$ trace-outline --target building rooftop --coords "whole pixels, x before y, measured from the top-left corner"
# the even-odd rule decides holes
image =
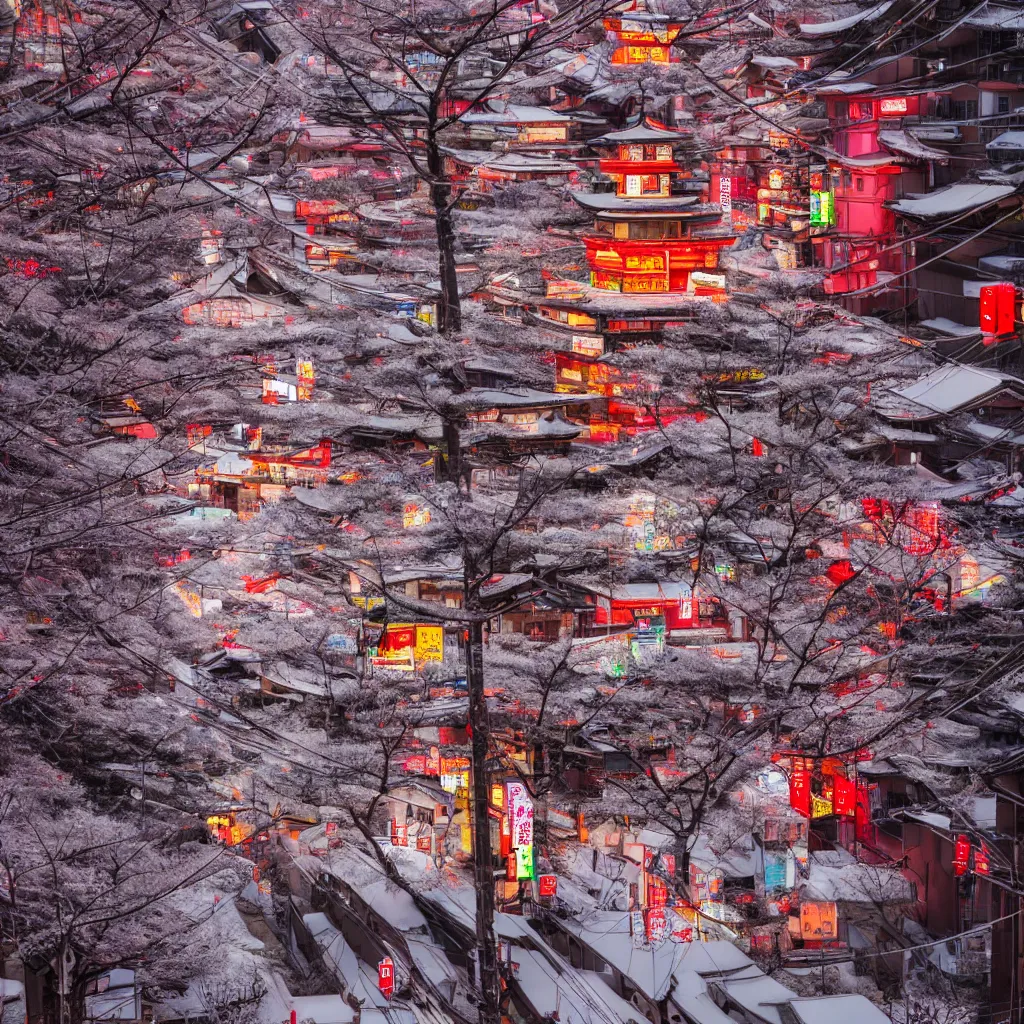
[[[649,213],[667,213],[682,212],[685,208],[698,206],[698,197],[694,195],[671,196],[663,198],[623,197],[610,193],[574,192],[571,197],[582,207],[590,211],[608,213],[620,212]],[[721,208],[715,204],[705,204],[703,208],[689,211],[691,214],[721,212]],[[713,205],[714,210],[707,209]]]
[[[632,127],[608,133],[590,140],[590,145],[594,146],[627,144],[632,143],[678,143],[686,140],[688,133],[668,129],[654,125],[647,119]]]
[[[917,218],[928,218],[954,215],[983,207],[1013,195],[1017,190],[1016,186],[1008,185],[969,183],[957,183],[930,193],[908,196],[891,204],[891,208],[898,213]]]
[[[894,0],[886,0],[883,3],[841,19],[830,21],[810,23],[800,23],[799,28],[800,34],[804,36],[817,37],[840,34],[862,23],[875,21],[883,15],[893,6]]]

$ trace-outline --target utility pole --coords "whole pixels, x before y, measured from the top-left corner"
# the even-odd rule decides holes
[[[493,926],[494,920],[495,888],[488,809],[488,776],[486,768],[489,752],[489,727],[484,687],[483,650],[483,622],[475,617],[468,627],[467,666],[467,683],[469,695],[469,722],[471,730],[472,795],[470,803],[476,897],[476,933],[478,952],[480,1002],[479,1013],[480,1024],[499,1024],[500,987]]]

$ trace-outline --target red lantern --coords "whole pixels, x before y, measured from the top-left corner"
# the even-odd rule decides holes
[[[968,870],[971,847],[968,837],[962,834],[958,834],[955,839],[954,846],[953,867],[955,876],[962,876],[966,874]]]
[[[378,980],[379,990],[385,998],[390,1000],[393,994],[395,981],[394,976],[394,965],[391,957],[385,957],[378,963]]]
[[[553,875],[543,875],[539,877],[539,894],[541,897],[552,898],[556,896],[557,892],[557,876]]]

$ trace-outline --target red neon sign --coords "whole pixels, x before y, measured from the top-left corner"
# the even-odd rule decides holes
[[[974,870],[976,874],[987,876],[990,874],[990,866],[989,851],[985,843],[981,843],[980,848],[975,850],[974,855]]]

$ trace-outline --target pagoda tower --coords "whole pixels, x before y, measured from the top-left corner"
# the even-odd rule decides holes
[[[598,167],[611,191],[573,192],[574,201],[594,215],[594,229],[583,237],[592,288],[627,293],[724,293],[725,279],[713,272],[718,269],[720,252],[734,242],[736,235],[724,223],[721,205],[700,203],[700,186],[676,160],[676,148],[689,139],[684,133],[672,131],[648,118],[633,127],[593,139],[589,144],[602,153]]]
[[[615,46],[611,58],[612,63],[618,65],[651,63],[666,64],[673,61],[671,47],[683,26],[683,22],[668,15],[647,11],[639,0],[635,0],[630,9],[617,11],[604,18],[604,26]]]

